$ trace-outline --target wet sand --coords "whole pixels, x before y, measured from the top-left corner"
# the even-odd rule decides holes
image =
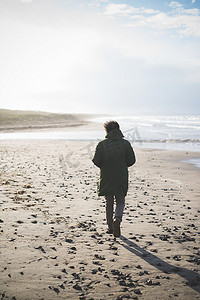
[[[200,256],[199,249],[200,185],[200,170],[181,161],[186,159],[199,157],[199,153],[177,152],[147,149],[136,149],[137,164],[129,169],[129,190],[126,200],[126,207],[121,227],[122,235],[115,240],[112,235],[106,234],[105,207],[104,199],[97,196],[96,190],[99,171],[91,162],[91,157],[96,145],[96,142],[48,141],[25,141],[1,141],[0,154],[1,161],[0,182],[0,201],[1,205],[0,216],[0,293],[1,299],[15,299],[19,300],[30,299],[113,299],[183,299],[187,300],[200,298]]]

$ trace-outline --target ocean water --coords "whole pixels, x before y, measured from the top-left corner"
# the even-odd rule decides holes
[[[167,150],[182,150],[200,152],[200,115],[131,115],[127,116],[117,116],[96,118],[91,120],[102,124],[106,121],[113,119],[119,122],[120,126],[125,138],[129,140],[135,147],[146,148],[153,148]],[[73,130],[71,131],[66,130],[34,131],[0,133],[0,140],[30,139],[59,140],[80,140],[97,141],[103,139],[105,135],[102,125],[102,130],[94,131]]]
[[[173,115],[146,115],[140,116],[134,115],[136,116],[116,116],[115,119],[119,122],[122,129],[125,134],[129,132],[130,133],[135,131],[135,137],[137,141],[139,138],[144,141],[159,141],[163,142],[167,141],[174,142],[196,142],[200,142],[200,115],[193,116]],[[102,123],[108,119],[108,118],[103,117],[94,119],[96,121]]]
[[[196,158],[194,159],[190,159],[182,161],[188,163],[189,163],[195,166],[196,167],[200,168],[200,158]]]

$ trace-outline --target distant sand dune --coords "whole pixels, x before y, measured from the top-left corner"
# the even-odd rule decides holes
[[[26,130],[33,129],[54,128],[73,127],[85,125],[88,123],[88,118],[92,117],[91,115],[69,114],[55,113],[35,111],[10,110],[4,109],[0,109],[0,131]]]

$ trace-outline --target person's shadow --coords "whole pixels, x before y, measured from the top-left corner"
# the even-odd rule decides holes
[[[122,235],[121,234],[120,239],[122,241],[118,241],[119,244],[132,253],[136,255],[144,260],[154,267],[167,274],[173,273],[177,273],[180,276],[187,280],[187,285],[199,293],[200,293],[200,275],[197,273],[193,271],[183,268],[172,265],[164,261],[158,257],[140,247],[136,244]]]

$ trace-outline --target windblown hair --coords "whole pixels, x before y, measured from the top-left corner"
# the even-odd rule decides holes
[[[115,121],[109,121],[105,123],[103,124],[105,125],[103,125],[106,132],[107,133],[109,133],[111,130],[116,129],[120,129],[119,124]]]

